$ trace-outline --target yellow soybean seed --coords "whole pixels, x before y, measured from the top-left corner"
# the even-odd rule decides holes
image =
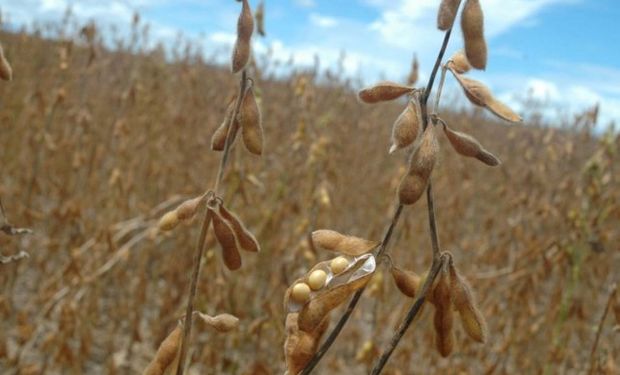
[[[325,284],[327,278],[327,274],[322,270],[314,270],[310,275],[308,279],[308,283],[311,289],[313,290],[317,290],[322,288]]]
[[[346,258],[342,257],[338,257],[333,259],[330,263],[330,267],[333,273],[336,274],[340,273],[344,271],[348,265],[348,262]]]
[[[299,283],[294,286],[292,291],[291,296],[293,300],[299,303],[303,303],[307,301],[309,299],[310,291],[310,287],[305,283]]]

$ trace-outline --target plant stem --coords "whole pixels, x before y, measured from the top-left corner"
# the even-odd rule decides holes
[[[382,354],[372,371],[373,375],[380,374],[392,353],[415,318],[420,311],[426,299],[427,294],[439,271],[441,264],[439,252],[440,248],[434,208],[434,203],[431,179],[429,181],[426,193],[427,198],[428,216],[433,258],[431,266],[427,278],[420,294],[408,312],[405,318],[393,336],[388,347]],[[437,58],[421,103],[424,129],[428,128],[428,110],[427,105],[437,72],[443,59],[451,34],[452,29],[449,29],[445,34],[441,48]]]
[[[183,375],[188,347],[191,334],[194,309],[194,300],[196,293],[200,270],[201,261],[204,251],[207,233],[211,222],[211,211],[205,208],[205,214],[198,239],[195,254],[193,261],[193,269],[190,284],[189,296],[184,320],[183,335],[180,350],[179,360],[176,373],[178,375]],[[224,148],[217,175],[215,186],[213,190],[217,196],[229,155],[237,129],[238,122],[235,120],[239,111],[246,90],[247,78],[247,74],[244,68],[242,72],[239,87],[239,92],[233,113],[229,120],[229,124]]]
[[[600,319],[590,355],[590,368],[588,374],[593,374],[596,361],[595,359],[595,355],[602,330],[605,320],[612,303],[613,302],[617,292],[617,284],[613,284],[604,310],[604,311]]]

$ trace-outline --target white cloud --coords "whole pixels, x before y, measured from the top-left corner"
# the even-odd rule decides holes
[[[295,4],[302,7],[307,8],[315,7],[316,5],[314,1],[315,0],[294,0]]]
[[[319,14],[317,13],[311,13],[309,17],[309,20],[311,24],[318,27],[327,28],[331,28],[338,25],[340,23],[339,22],[336,18]]]

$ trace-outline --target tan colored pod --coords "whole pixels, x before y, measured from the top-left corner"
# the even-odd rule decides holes
[[[266,35],[265,31],[264,22],[264,17],[265,13],[264,6],[264,1],[262,1],[257,5],[255,13],[256,26],[256,30],[258,34],[264,37]]]
[[[9,63],[4,54],[4,52],[1,45],[0,46],[0,79],[7,81],[11,81],[12,79],[12,69]]]
[[[257,155],[261,155],[263,150],[263,134],[261,114],[253,92],[253,88],[250,86],[247,90],[242,103],[239,115],[239,123],[241,127],[242,135],[245,146],[250,152]]]
[[[461,49],[455,53],[450,59],[448,64],[450,68],[452,68],[455,72],[460,74],[464,74],[471,70],[471,66],[465,54],[465,51]]]
[[[221,125],[217,128],[212,137],[212,141],[211,146],[212,150],[217,151],[223,151],[225,147],[226,138],[228,134],[228,130],[231,125],[233,125],[232,118],[235,109],[236,101],[236,94],[229,103],[227,107],[224,119]],[[236,130],[231,135],[231,144],[235,141],[238,125],[238,121],[237,124],[232,128]]]
[[[452,352],[454,345],[454,335],[453,326],[454,316],[452,306],[451,288],[446,261],[445,260],[439,273],[437,283],[432,292],[432,298],[429,300],[435,305],[434,326],[436,334],[436,346],[438,351],[443,357],[447,357]]]
[[[437,20],[437,26],[439,30],[446,31],[451,28],[452,28],[461,0],[442,0],[439,8]]]
[[[404,86],[394,82],[388,81],[383,81],[371,87],[360,90],[358,96],[361,101],[365,103],[371,104],[384,101],[388,101],[396,99],[406,94],[412,93],[414,89],[412,87]]]
[[[237,26],[237,38],[248,41],[250,40],[254,29],[254,19],[252,14],[251,9],[247,0],[242,0],[242,8],[238,19]]]
[[[250,57],[251,49],[250,41],[237,38],[235,45],[233,49],[232,64],[232,72],[236,74],[237,73],[244,69],[248,62]]]
[[[204,196],[196,197],[195,198],[189,199],[180,204],[175,210],[177,214],[178,220],[186,220],[190,219],[195,216],[200,206],[204,201]]]
[[[228,221],[236,235],[239,244],[242,249],[251,252],[260,252],[260,246],[257,240],[251,232],[246,228],[237,215],[228,210],[221,204],[219,207],[219,212],[224,219]]]
[[[468,134],[452,130],[444,123],[443,128],[444,132],[450,143],[458,154],[468,157],[473,157],[490,166],[496,166],[500,164],[500,160],[491,153],[482,147],[482,145],[474,138]]]
[[[297,323],[298,313],[289,313],[286,319],[286,328],[287,336],[284,347],[285,353],[286,363],[288,374],[297,374],[304,369],[307,364],[317,350],[322,336],[329,326],[329,319],[325,319],[320,323],[315,331],[310,333],[299,330]]]
[[[459,313],[463,327],[466,333],[474,340],[481,343],[485,343],[488,333],[486,322],[478,308],[469,284],[458,272],[452,263],[449,264],[449,276],[452,295],[451,293],[452,302],[455,308]]]
[[[236,316],[226,313],[220,314],[213,317],[209,315],[205,314],[199,312],[198,315],[202,321],[219,332],[225,333],[237,328],[239,324],[239,320]]]
[[[236,270],[240,268],[242,263],[238,248],[236,237],[231,225],[216,211],[210,208],[215,236],[222,249],[222,255],[225,264],[229,270]]]
[[[421,125],[421,120],[420,113],[416,99],[415,103],[409,102],[406,108],[399,116],[393,125],[392,132],[392,144],[389,150],[390,154],[398,150],[406,147],[412,144],[417,138]]]
[[[178,225],[180,221],[178,215],[176,211],[170,211],[166,213],[159,219],[158,226],[159,230],[164,231],[169,231],[173,229]]]
[[[487,107],[492,113],[501,118],[507,121],[512,122],[521,122],[523,119],[510,108],[508,106],[492,97],[487,103]]]
[[[490,89],[480,82],[475,80],[464,77],[458,74],[453,69],[452,72],[463,89],[466,96],[474,105],[485,107],[493,114],[509,122],[518,122],[522,121],[521,117],[518,115],[507,106],[494,98]]]
[[[431,174],[435,164],[439,150],[439,146],[435,132],[434,126],[428,126],[424,132],[420,143],[416,151],[414,152],[410,161],[409,170],[409,174],[415,174],[422,177],[428,178]]]
[[[407,174],[403,176],[399,185],[398,193],[400,204],[407,205],[413,204],[418,201],[423,194],[428,184],[428,178],[424,178],[420,176],[416,175]]]
[[[466,56],[472,67],[482,70],[486,69],[487,59],[487,46],[484,37],[484,18],[481,6],[479,0],[466,0],[461,16],[461,24],[464,40]]]
[[[338,252],[349,255],[356,256],[366,253],[375,248],[379,243],[356,237],[344,235],[338,232],[331,230],[321,229],[323,230],[317,230],[312,233],[312,240],[314,244],[327,250]]]
[[[416,293],[420,286],[421,277],[412,271],[404,270],[394,266],[391,270],[392,276],[397,287],[402,293],[408,297],[413,298],[415,297]]]
[[[176,365],[173,364],[179,361],[178,360],[179,349],[182,337],[182,325],[179,324],[161,343],[153,359],[142,373],[144,375],[163,375],[167,369],[175,369]]]

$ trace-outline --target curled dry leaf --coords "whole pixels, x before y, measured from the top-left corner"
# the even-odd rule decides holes
[[[484,18],[481,6],[479,0],[466,0],[461,16],[461,26],[463,34],[466,54],[468,61],[474,68],[482,70],[486,69],[487,59],[487,46],[484,37]]]
[[[250,7],[247,0],[242,0],[242,7],[240,15],[238,19],[237,28],[237,37],[233,52],[232,67],[233,74],[242,70],[248,63],[250,55],[250,42],[253,30],[254,30],[254,19],[252,15]]]
[[[476,139],[469,135],[461,132],[455,131],[450,128],[444,123],[443,125],[443,129],[446,136],[456,152],[467,157],[473,157],[490,166],[496,166],[500,164],[500,160],[491,153],[482,147],[482,146]]]
[[[312,240],[314,244],[328,250],[338,252],[349,255],[357,256],[368,252],[375,248],[378,244],[377,242],[351,236],[344,235],[338,232],[331,230],[321,229],[323,230],[317,230],[312,233]]]
[[[480,82],[460,75],[453,70],[450,69],[463,89],[466,96],[472,104],[483,107],[489,110],[490,112],[503,119],[510,122],[518,122],[522,121],[521,117],[504,104],[494,98],[489,88]]]
[[[421,119],[419,104],[417,98],[408,103],[406,108],[399,116],[393,125],[392,132],[392,144],[389,150],[390,154],[398,150],[406,147],[412,144],[417,138],[421,125],[422,120]]]
[[[241,127],[242,135],[245,146],[250,152],[256,155],[261,155],[263,150],[263,134],[261,114],[253,91],[253,87],[251,85],[247,90],[242,102],[239,115],[239,123]]]
[[[11,81],[12,79],[12,69],[9,63],[4,54],[4,52],[1,45],[0,46],[0,79],[2,79],[6,81]]]
[[[455,308],[459,313],[463,327],[466,333],[474,340],[481,343],[485,342],[488,335],[488,331],[486,322],[477,306],[468,282],[458,273],[452,262],[449,263],[449,276],[452,302]]]
[[[412,271],[404,270],[394,266],[391,270],[391,274],[398,289],[405,295],[410,298],[414,298],[421,284],[421,279],[419,275]]]
[[[227,313],[219,314],[214,317],[197,311],[199,319],[209,326],[215,329],[219,332],[225,333],[237,328],[239,324],[239,319],[235,316]]]
[[[439,8],[437,20],[437,26],[439,30],[446,31],[452,27],[460,4],[460,0],[442,0]]]
[[[182,337],[182,326],[180,323],[164,340],[160,345],[153,359],[142,373],[144,375],[163,375],[167,369],[175,369],[178,361],[179,353],[179,349]]]
[[[216,151],[220,151],[224,150],[228,131],[232,124],[234,131],[231,135],[231,145],[236,138],[237,131],[239,127],[238,122],[238,118],[235,118],[232,122],[232,117],[234,113],[235,109],[236,100],[237,96],[235,95],[229,102],[226,111],[224,119],[220,126],[217,128],[212,137],[212,141],[211,146],[212,150]]]
[[[418,147],[411,157],[408,173],[401,180],[398,191],[400,203],[406,205],[414,204],[421,196],[426,188],[435,163],[439,147],[433,127],[429,125],[422,135],[422,139]]]
[[[454,71],[460,74],[464,74],[471,70],[471,66],[465,54],[464,50],[458,50],[460,51],[455,52],[448,62],[448,66]]]
[[[406,94],[412,93],[415,88],[401,85],[397,83],[389,81],[383,81],[371,87],[363,89],[358,93],[358,97],[365,103],[373,104],[378,102],[394,100]]]
[[[236,235],[235,234],[230,223],[223,218],[218,211],[210,208],[215,236],[222,249],[222,255],[225,264],[229,270],[238,270],[241,266],[241,257],[239,253]]]

